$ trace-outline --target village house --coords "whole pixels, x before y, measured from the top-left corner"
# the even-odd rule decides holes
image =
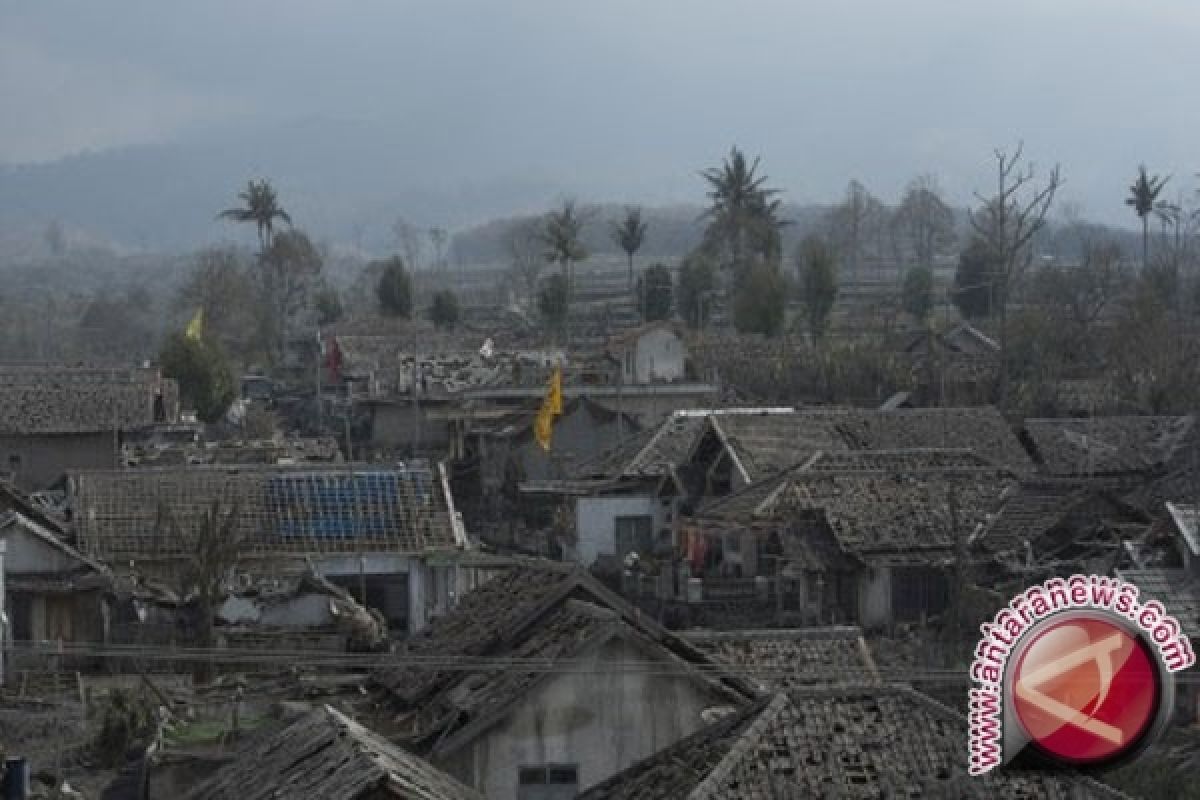
[[[387,727],[378,729],[492,800],[566,799],[703,727],[707,718],[723,709],[740,707],[753,699],[753,686],[719,669],[718,664],[683,639],[669,633],[579,569],[526,565],[503,570],[463,598],[456,610],[432,623],[428,631],[408,641],[397,655],[397,666],[377,671],[372,681],[381,690]],[[552,663],[574,668],[545,670],[535,665]],[[500,671],[488,666],[497,661],[513,665]]]
[[[674,382],[684,380],[687,374],[687,346],[677,327],[671,322],[653,322],[611,337],[606,346],[606,355],[618,366],[620,381],[626,385]]]
[[[8,626],[2,633],[6,641],[24,644],[54,642],[69,644],[103,642],[107,640],[110,620],[108,597],[113,585],[112,576],[104,566],[83,555],[62,540],[56,531],[17,511],[0,512],[0,561],[3,569],[0,590]],[[19,669],[23,662],[23,653],[15,651],[9,654],[7,669]],[[43,663],[35,659],[29,663]]]
[[[964,559],[967,537],[988,519],[1007,488],[1016,482],[1011,472],[991,465],[972,452],[959,450],[819,451],[806,462],[700,507],[694,514],[681,519],[679,544],[693,615],[715,602],[741,605],[742,617],[795,619],[805,624],[852,623],[873,629],[940,613],[952,604],[951,577],[955,563]]]
[[[1076,774],[995,770],[979,777],[967,775],[967,720],[960,714],[908,687],[871,685],[798,688],[768,696],[747,709],[732,713],[581,794],[578,800],[723,800],[727,798],[794,798],[817,797],[862,798],[903,797],[956,800],[967,797],[985,797],[994,800],[1024,800],[1035,797],[1080,800],[1130,800],[1125,795],[1093,779]]]
[[[1124,499],[1118,490],[1098,482],[1037,476],[1026,478],[1006,492],[995,515],[971,535],[972,553],[983,562],[976,572],[976,583],[987,586],[998,586],[1005,583],[1029,585],[1053,576],[1078,573],[1108,573],[1118,560],[1125,543],[1141,537],[1150,521],[1149,516]]]
[[[897,344],[900,355],[907,359],[916,382],[918,399],[930,405],[946,406],[983,404],[990,401],[1000,366],[1000,346],[994,339],[967,322],[960,322],[944,330],[930,328],[912,331],[901,335]]]
[[[707,428],[696,441],[686,463],[679,468],[690,496],[699,498],[727,494],[811,458],[817,452],[914,449],[919,448],[970,450],[993,465],[1020,473],[1032,471],[1031,460],[1001,414],[992,407],[901,409],[890,411],[844,408],[787,409],[765,410],[760,413],[711,413],[707,419]]]
[[[1133,416],[1039,419],[1026,419],[1022,427],[1022,437],[1027,443],[1040,472],[1050,476],[1101,479],[1110,485],[1121,482],[1131,487],[1154,476],[1175,462],[1193,436],[1194,418],[1189,416]]]
[[[0,364],[0,471],[22,490],[44,489],[72,469],[107,468],[117,466],[122,438],[178,418],[178,389],[175,381],[163,378],[157,369],[120,367],[109,368]]]
[[[484,800],[481,795],[327,705],[315,710],[272,735],[252,740],[234,755],[233,760],[182,796],[187,800],[272,800],[284,797],[294,800]],[[147,800],[174,798],[179,794],[152,794]]]
[[[355,464],[204,466],[73,472],[69,475],[67,504],[78,549],[118,569],[176,584],[177,575],[203,532],[204,518],[213,509],[234,514],[238,570],[253,578],[302,573],[309,568],[352,593],[361,603],[382,613],[392,628],[412,633],[423,629],[430,617],[447,612],[466,580],[456,566],[456,558],[470,547],[442,469]]]

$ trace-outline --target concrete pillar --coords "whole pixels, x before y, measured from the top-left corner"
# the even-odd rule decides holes
[[[407,574],[409,603],[408,628],[410,635],[418,633],[424,629],[427,623],[426,612],[426,601],[429,577],[429,568],[424,562],[412,560]]]

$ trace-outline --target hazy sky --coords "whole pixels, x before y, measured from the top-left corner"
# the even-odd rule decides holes
[[[1178,176],[1172,188],[1181,188],[1200,167],[1200,111],[1195,85],[1200,58],[1200,4],[1194,0],[808,1],[472,0],[318,2],[314,0],[167,2],[160,0],[0,0],[0,162],[19,163],[132,144],[190,139],[309,118],[355,121],[395,133],[397,156],[443,166],[447,176],[553,175],[585,198],[650,201],[702,199],[696,170],[717,161],[733,142],[762,155],[767,173],[796,202],[830,200],[854,177],[891,201],[913,174],[936,172],[953,199],[963,202],[985,184],[991,149],[1023,138],[1037,163],[1061,162],[1068,184],[1064,196],[1098,219],[1128,221],[1122,198],[1139,160]]]

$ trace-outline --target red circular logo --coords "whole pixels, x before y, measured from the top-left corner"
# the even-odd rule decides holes
[[[1138,746],[1157,716],[1161,696],[1159,675],[1155,662],[1145,643],[1116,622],[1090,616],[1070,616],[1036,630],[1012,671],[1008,687],[1015,711],[1031,742],[1046,754],[1058,760],[1080,766],[1112,761]]]

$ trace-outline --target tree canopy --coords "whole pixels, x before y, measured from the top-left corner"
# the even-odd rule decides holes
[[[386,316],[409,318],[412,312],[412,289],[410,277],[400,256],[394,256],[379,264],[367,266],[368,271],[374,266],[379,272],[379,278],[376,287],[376,295],[380,309]]]
[[[665,265],[655,264],[645,270],[638,280],[638,294],[643,320],[648,321],[670,319],[673,300],[672,277],[670,271]]]
[[[816,236],[808,236],[799,244],[796,257],[800,280],[801,298],[804,306],[810,333],[814,340],[819,339],[824,333],[838,293],[837,264],[831,249],[825,240]]]
[[[219,212],[216,218],[245,223],[253,223],[257,230],[260,254],[265,254],[272,244],[275,220],[279,220],[291,225],[291,217],[279,204],[276,192],[268,179],[249,180],[246,189],[238,193],[238,197],[242,202],[242,206],[230,208]]]
[[[190,338],[178,332],[169,336],[159,354],[159,360],[164,376],[178,381],[182,401],[195,409],[199,418],[206,423],[214,423],[222,417],[235,397],[234,383],[229,364],[220,349],[209,340]]]
[[[934,303],[934,276],[932,270],[926,266],[917,266],[908,270],[905,275],[902,292],[903,308],[910,314],[922,322],[929,318]]]
[[[444,289],[436,292],[433,296],[429,312],[429,318],[437,328],[452,329],[457,325],[460,315],[460,309],[456,294],[450,289]]]
[[[722,266],[730,269],[736,281],[747,274],[751,262],[757,259],[777,262],[781,247],[780,190],[766,187],[767,176],[759,173],[760,157],[748,162],[742,151],[735,146],[721,166],[704,170],[701,175],[708,185],[707,195],[710,205],[701,219],[706,219],[705,244],[720,255]]]

